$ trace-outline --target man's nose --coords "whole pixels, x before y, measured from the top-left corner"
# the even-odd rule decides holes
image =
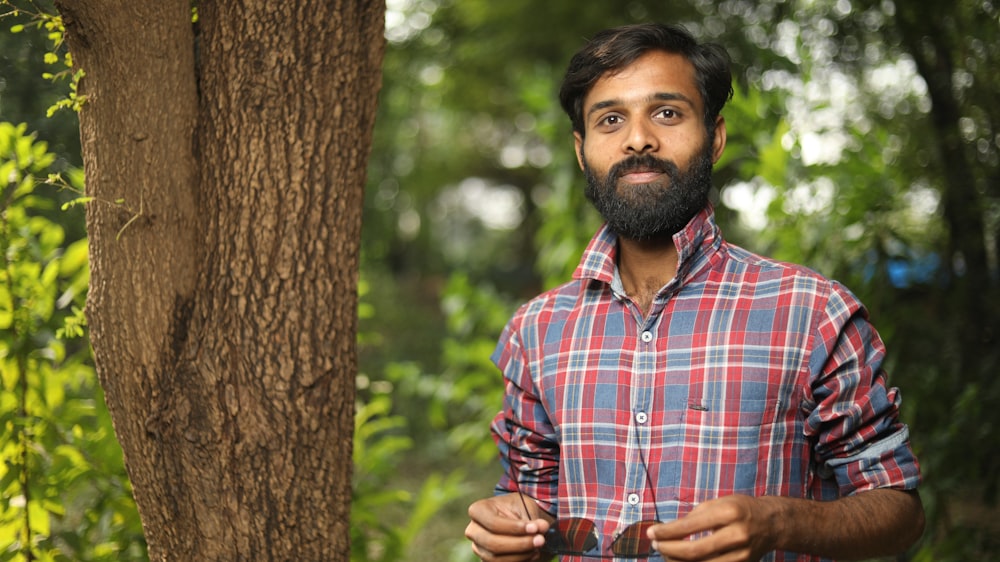
[[[623,152],[639,154],[649,152],[655,152],[658,148],[658,140],[651,128],[652,124],[639,121],[633,121],[625,138],[623,148]]]

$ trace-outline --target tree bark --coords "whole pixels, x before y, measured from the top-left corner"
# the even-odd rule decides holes
[[[348,560],[355,373],[356,292],[364,177],[374,120],[383,49],[384,3],[341,0],[209,2],[198,5],[198,23],[193,26],[189,1],[78,0],[58,3],[76,62],[85,72],[80,91],[88,98],[79,116],[88,194],[94,197],[86,215],[91,252],[91,283],[87,312],[97,369],[124,453],[152,560]]]

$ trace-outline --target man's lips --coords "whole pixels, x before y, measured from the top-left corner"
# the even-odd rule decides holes
[[[654,181],[664,174],[664,172],[660,170],[648,169],[638,169],[626,171],[619,176],[622,180],[631,183],[648,183]]]

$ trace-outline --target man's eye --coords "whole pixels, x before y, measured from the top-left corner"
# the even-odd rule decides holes
[[[600,124],[607,126],[614,126],[620,124],[622,121],[621,117],[616,115],[609,115],[601,120]]]
[[[660,118],[667,119],[673,119],[678,117],[678,113],[674,110],[670,109],[662,109],[657,112],[656,116]]]

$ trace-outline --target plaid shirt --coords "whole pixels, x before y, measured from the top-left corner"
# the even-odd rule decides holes
[[[915,489],[920,477],[905,425],[898,420],[899,393],[888,386],[881,365],[885,350],[862,305],[846,288],[807,269],[757,256],[723,241],[710,205],[673,239],[680,255],[677,276],[660,290],[647,316],[626,296],[616,269],[616,236],[604,227],[593,237],[572,280],[524,304],[504,330],[493,358],[507,382],[505,404],[491,426],[505,469],[496,493],[520,490],[556,517],[583,517],[596,522],[603,550],[628,524],[644,519],[672,520],[688,513],[698,503],[729,494],[775,495],[826,500],[873,488]],[[764,560],[820,560],[814,557],[782,552],[768,554]],[[517,473],[518,488],[509,481]]]

